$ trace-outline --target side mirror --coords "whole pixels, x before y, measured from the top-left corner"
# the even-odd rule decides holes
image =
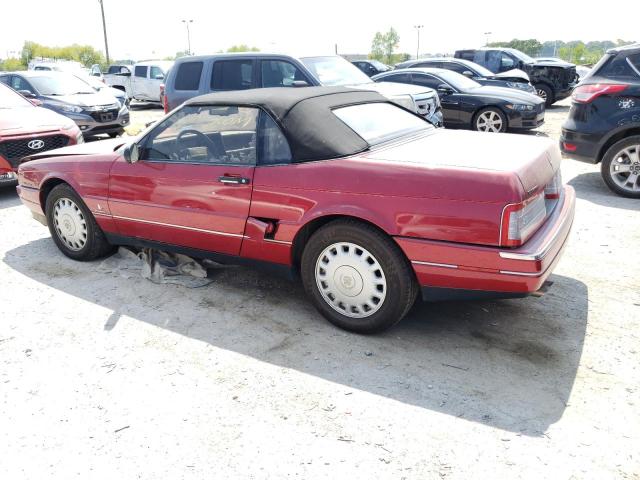
[[[164,78],[165,78],[163,74],[159,74],[154,77],[157,80],[164,80]]]
[[[453,89],[449,86],[445,84],[440,84],[437,88],[437,92],[442,95],[450,95],[452,92],[453,94]]]
[[[123,153],[123,156],[126,162],[132,164],[136,163],[139,159],[139,149],[138,145],[134,142],[126,146]]]
[[[38,107],[43,105],[43,102],[40,100],[36,98],[28,98],[28,101],[33,104],[33,105]]]
[[[18,90],[18,93],[27,98],[35,98],[36,96],[34,93],[28,90]]]
[[[463,75],[469,78],[473,78],[474,76],[473,72],[467,70],[461,73],[463,74]]]
[[[296,80],[292,82],[291,86],[294,87],[308,87],[309,85],[306,81],[302,80]]]
[[[121,71],[121,72],[116,75],[127,77],[129,77],[131,76],[131,72],[127,71]]]

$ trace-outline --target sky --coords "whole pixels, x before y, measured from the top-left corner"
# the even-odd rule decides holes
[[[282,0],[248,0],[223,2],[212,0],[181,0],[177,2],[142,0],[104,0],[110,59],[141,59],[161,58],[187,49],[187,32],[183,20],[191,20],[191,51],[196,54],[214,53],[236,44],[254,45],[263,51],[301,55],[332,54],[336,47],[339,54],[368,53],[375,32],[396,28],[400,37],[399,51],[415,55],[417,44],[416,24],[425,26],[420,30],[420,53],[450,53],[460,48],[471,48],[483,45],[488,31],[490,41],[506,41],[516,38],[536,38],[540,40],[614,40],[621,37],[627,40],[640,40],[640,35],[631,23],[621,23],[621,12],[627,12],[623,18],[636,18],[640,12],[639,0],[610,0],[605,8],[592,8],[585,1],[536,0],[531,2],[494,0],[487,2],[460,0],[453,2],[425,0],[362,1],[328,0],[313,2]],[[0,9],[0,57],[17,56],[25,39],[52,46],[62,46],[74,43],[88,44],[105,51],[99,0],[23,0],[19,2],[2,2]]]

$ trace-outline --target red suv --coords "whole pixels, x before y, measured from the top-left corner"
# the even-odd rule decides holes
[[[29,155],[83,142],[82,134],[76,124],[71,120],[48,109],[42,108],[31,102],[7,86],[0,84],[0,186],[16,183],[17,177],[15,173],[23,159]]]

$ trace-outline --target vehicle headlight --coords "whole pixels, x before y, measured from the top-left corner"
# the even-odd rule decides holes
[[[528,83],[514,82],[507,82],[506,85],[511,88],[516,88],[525,91],[531,91],[532,89],[529,85]]]
[[[392,97],[392,101],[400,106],[413,112],[418,112],[414,101],[412,97],[408,95],[401,95],[399,96]]]
[[[535,108],[531,105],[521,104],[510,104],[506,105],[506,107],[512,110],[517,111],[533,111],[534,109]]]
[[[77,106],[73,105],[58,103],[50,103],[51,107],[61,112],[66,113],[78,113],[82,112],[82,108]]]

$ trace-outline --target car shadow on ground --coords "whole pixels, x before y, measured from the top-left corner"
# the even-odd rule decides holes
[[[597,171],[580,174],[570,180],[568,184],[574,187],[576,192],[577,197],[603,206],[636,211],[640,211],[640,200],[619,196],[608,188],[603,179],[600,172],[600,165],[593,166]]]
[[[569,112],[571,105],[555,104],[549,107],[546,107],[545,111],[553,111],[554,113],[558,113]]]
[[[135,101],[132,100],[129,106],[129,109],[134,111],[143,110],[154,110],[163,109],[162,104],[158,103],[149,102]]]
[[[125,316],[207,343],[214,347],[243,354],[271,364],[292,369],[342,385],[335,392],[355,389],[474,422],[529,436],[539,436],[563,415],[574,382],[582,351],[588,316],[588,290],[582,282],[562,276],[552,276],[553,288],[541,299],[530,298],[514,300],[428,304],[418,303],[404,320],[386,333],[375,336],[361,336],[339,330],[324,320],[307,300],[300,285],[249,269],[232,267],[213,271],[214,284],[195,290],[173,285],[156,285],[139,277],[123,278],[115,273],[100,273],[99,262],[81,263],[63,257],[48,237],[8,250],[3,260],[10,267],[31,279],[111,310],[110,318],[95,318],[96,326],[106,335],[118,328],[118,320]]]
[[[8,208],[17,206],[21,204],[21,203],[16,191],[16,187],[12,185],[8,185],[4,186],[0,186],[0,209]]]

